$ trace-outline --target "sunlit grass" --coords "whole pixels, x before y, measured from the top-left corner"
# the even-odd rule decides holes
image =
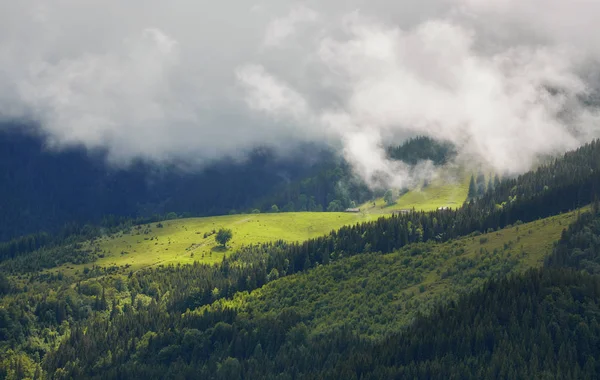
[[[100,258],[93,263],[82,265],[71,265],[57,269],[69,271],[76,271],[92,265],[107,266],[127,266],[133,270],[161,264],[188,264],[197,261],[208,263],[220,262],[226,254],[232,252],[241,246],[278,240],[293,241],[301,241],[326,234],[345,225],[376,219],[381,216],[364,213],[334,213],[296,212],[298,213],[250,214],[173,220],[162,222],[163,228],[157,228],[157,223],[133,228],[130,233],[120,233],[111,236],[107,236],[85,244],[83,249],[98,249],[104,257]],[[221,228],[230,228],[234,236],[225,248],[220,246],[211,231],[217,231]],[[210,234],[205,238],[204,233]]]
[[[439,207],[459,207],[466,198],[468,180],[456,183],[434,183],[423,189],[415,189],[400,197],[395,205],[386,206],[383,199],[377,199],[373,207],[372,202],[361,205],[359,213],[296,212],[292,213],[254,214],[233,215],[212,217],[179,219],[162,222],[162,228],[157,227],[157,223],[135,227],[128,232],[103,237],[84,244],[82,248],[98,250],[101,257],[92,263],[77,265],[69,264],[50,270],[74,274],[94,265],[105,267],[116,266],[135,271],[142,268],[164,264],[190,264],[194,262],[213,263],[220,262],[226,254],[232,252],[241,246],[278,240],[293,241],[301,241],[326,234],[343,226],[376,219],[400,209],[433,210]],[[221,228],[232,229],[233,237],[226,247],[220,247],[211,231],[217,231]]]
[[[362,210],[368,213],[375,214],[379,213],[383,214],[390,213],[397,210],[412,210],[413,208],[418,211],[430,211],[435,210],[441,207],[458,208],[466,201],[470,176],[462,175],[461,179],[452,182],[446,181],[435,181],[425,187],[413,189],[399,197],[394,204],[390,205],[386,204],[383,198],[379,198],[373,202],[368,202],[360,206]]]

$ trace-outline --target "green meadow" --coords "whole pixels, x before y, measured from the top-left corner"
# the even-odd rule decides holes
[[[228,252],[232,252],[241,246],[278,240],[293,241],[301,241],[326,234],[343,226],[372,220],[389,215],[398,209],[434,210],[440,207],[458,207],[466,200],[467,186],[463,183],[435,183],[425,188],[413,190],[400,197],[395,204],[388,206],[380,199],[361,205],[359,213],[301,212],[233,215],[210,217],[177,219],[133,227],[129,230],[106,236],[84,243],[82,249],[96,251],[100,257],[92,263],[75,265],[71,264],[53,269],[73,274],[93,265],[104,267],[125,267],[129,270],[138,270],[150,266],[174,264],[190,264],[196,261],[207,263],[219,263]],[[232,229],[233,237],[225,248],[215,241],[215,233],[221,228]]]
[[[102,257],[92,264],[102,266],[127,266],[133,270],[160,264],[187,264],[196,261],[211,263],[221,261],[224,255],[235,250],[241,246],[277,240],[300,241],[326,234],[345,225],[376,219],[380,216],[366,213],[336,213],[296,212],[298,213],[251,214],[169,220],[161,223],[162,227],[157,227],[158,223],[134,227],[129,231],[103,237],[84,244],[83,249],[93,249],[99,251]],[[215,241],[215,233],[221,228],[232,229],[233,237],[225,248]],[[81,269],[87,265],[71,266],[73,270]]]
[[[466,175],[466,179],[450,181],[441,181],[435,182],[425,187],[414,189],[402,195],[396,199],[395,204],[387,205],[383,198],[379,198],[373,202],[368,202],[360,206],[362,211],[372,214],[388,214],[398,210],[412,210],[413,208],[417,211],[430,211],[435,210],[441,207],[457,208],[461,206],[467,198],[469,181],[469,177]]]

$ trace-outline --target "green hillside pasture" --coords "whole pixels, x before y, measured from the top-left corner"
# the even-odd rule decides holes
[[[206,308],[229,306],[240,308],[241,315],[275,315],[282,313],[296,313],[314,334],[324,333],[345,325],[365,337],[377,338],[406,326],[419,313],[428,313],[433,306],[439,302],[457,298],[461,294],[477,288],[491,277],[523,271],[529,268],[541,266],[545,256],[551,252],[554,242],[560,238],[562,230],[576,219],[577,213],[574,212],[477,236],[471,236],[442,244],[424,243],[409,246],[395,253],[382,255],[376,253],[351,257],[299,274],[276,280],[251,293],[240,293],[232,300],[222,300]]]
[[[461,206],[467,198],[468,193],[469,177],[467,176],[459,181],[453,180],[437,181],[424,188],[413,189],[399,197],[394,204],[388,206],[382,198],[378,198],[373,206],[373,202],[368,202],[360,206],[366,213],[375,214],[388,214],[398,210],[410,210],[414,208],[416,210],[431,211],[443,207],[457,208]]]
[[[145,267],[162,264],[188,264],[198,261],[211,263],[221,261],[225,253],[233,251],[241,246],[277,240],[300,241],[326,234],[345,225],[376,219],[379,216],[373,216],[363,213],[325,213],[297,212],[299,213],[252,214],[170,220],[162,222],[163,227],[159,228],[157,223],[135,227],[126,232],[104,237],[84,244],[83,249],[94,249],[101,257],[94,262],[83,265],[69,265],[67,269],[58,267],[66,273],[94,265],[126,267],[130,270],[137,270]],[[221,228],[230,228],[234,234],[226,249],[217,244],[213,232]]]
[[[250,214],[197,218],[177,219],[163,222],[160,229],[156,223],[134,227],[127,231],[93,240],[82,245],[80,252],[87,251],[86,256],[93,258],[80,261],[84,264],[58,264],[54,268],[44,271],[48,273],[72,275],[94,266],[117,269],[121,273],[124,269],[128,272],[155,265],[186,264],[196,262],[213,263],[220,262],[225,254],[233,251],[243,245],[260,243],[277,240],[301,241],[326,234],[345,225],[374,220],[400,209],[433,210],[443,206],[459,207],[466,197],[468,181],[456,182],[456,178],[466,178],[465,174],[455,170],[449,170],[445,179],[439,179],[423,189],[415,189],[402,196],[393,206],[386,206],[382,199],[376,200],[376,207],[370,203],[360,206],[360,213],[320,213],[306,212],[263,214]],[[233,238],[228,244],[227,248],[221,247],[216,243],[214,233],[220,228],[230,228],[233,232]]]

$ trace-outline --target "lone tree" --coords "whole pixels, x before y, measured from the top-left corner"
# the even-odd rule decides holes
[[[232,233],[231,229],[229,229],[221,228],[217,233],[215,239],[218,243],[225,247],[226,247],[227,242],[231,240],[232,238]]]
[[[384,200],[388,206],[392,205],[393,204],[395,200],[394,201],[393,191],[389,189],[385,192],[384,196]]]

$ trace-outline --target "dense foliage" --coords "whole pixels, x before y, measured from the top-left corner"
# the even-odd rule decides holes
[[[350,373],[360,378],[399,378],[408,377],[431,378],[554,378],[597,379],[600,368],[597,358],[600,353],[600,278],[593,264],[600,262],[600,255],[596,249],[600,236],[600,215],[595,211],[581,216],[564,234],[554,252],[548,259],[544,269],[531,271],[526,274],[490,282],[479,291],[442,307],[430,315],[419,319],[406,331],[374,345],[356,345],[353,352],[345,349],[345,360],[339,361],[334,368],[326,369],[326,377],[335,377]],[[323,376],[323,372],[311,370],[317,378]]]
[[[268,196],[262,198],[258,201],[259,207],[263,212],[271,212],[273,205],[277,206],[277,210],[285,212],[302,211],[342,211],[347,208],[353,207],[372,198],[374,194],[362,181],[355,177],[349,164],[341,160],[332,159],[323,163],[319,171],[314,175],[276,187]]]
[[[564,231],[560,244],[557,248],[552,256],[548,257],[546,264],[551,267],[570,267],[580,271],[584,271],[593,275],[600,275],[600,241],[600,218],[596,218],[597,208],[597,203],[594,203],[594,212],[583,214],[568,230]]]
[[[419,136],[410,139],[398,146],[388,148],[387,151],[389,157],[396,160],[403,161],[408,164],[414,165],[423,160],[430,160],[436,165],[441,165],[451,160],[457,154],[456,149],[452,143],[444,141],[438,141],[426,136]]]
[[[97,224],[109,215],[132,218],[149,217],[155,214],[165,215],[172,211],[179,215],[215,215],[226,214],[231,210],[247,211],[253,208],[256,202],[282,184],[311,176],[320,171],[319,163],[333,160],[331,154],[314,147],[304,147],[299,153],[311,156],[312,160],[300,160],[295,157],[281,158],[268,149],[257,149],[244,161],[224,159],[199,170],[186,167],[177,163],[162,165],[145,162],[135,162],[126,167],[116,168],[107,165],[104,152],[89,152],[81,148],[72,148],[60,151],[46,149],[41,138],[14,132],[5,126],[0,127],[0,182],[8,185],[2,187],[0,202],[0,241],[39,231],[54,233],[68,223],[86,224],[90,223]]]
[[[0,241],[6,241],[27,234],[38,234],[42,230],[54,235],[66,226],[81,228],[89,224],[113,227],[131,220],[157,220],[171,214],[175,216],[201,216],[258,211],[263,212],[296,211],[341,211],[371,199],[375,195],[363,182],[354,176],[349,164],[328,150],[313,146],[305,146],[289,157],[279,157],[272,150],[264,148],[251,152],[246,160],[223,159],[200,169],[189,168],[175,163],[160,165],[149,162],[135,162],[126,167],[116,168],[106,165],[104,151],[90,152],[78,147],[56,152],[45,148],[41,138],[14,132],[15,128],[3,126],[0,130],[0,181],[10,185],[3,188],[0,204]],[[416,160],[429,159],[441,163],[451,158],[451,146],[425,137],[413,139],[400,146],[390,149],[390,156],[414,164]],[[36,247],[41,246],[37,237]]]
[[[343,351],[346,360],[339,361],[332,367],[316,364],[317,355],[311,357],[314,368],[325,367],[324,372],[307,369],[311,374],[306,378],[358,378],[371,379],[394,378],[509,378],[551,378],[594,379],[600,370],[596,359],[599,353],[600,333],[598,309],[600,279],[567,270],[540,270],[514,278],[491,282],[474,294],[441,308],[428,317],[418,319],[411,328],[399,335],[393,336],[374,346],[350,340],[351,348]]]
[[[135,272],[122,267],[94,267],[94,256],[102,252],[81,252],[75,243],[27,252],[1,263],[0,290],[0,349],[5,355],[0,364],[0,378],[39,377],[44,373],[53,378],[212,378],[216,379],[293,378],[430,378],[469,377],[542,378],[557,374],[565,378],[594,378],[599,369],[594,358],[599,355],[598,298],[597,256],[600,228],[597,205],[566,230],[543,269],[508,277],[528,256],[507,242],[504,251],[486,250],[488,236],[478,237],[480,233],[501,234],[504,227],[558,214],[592,202],[597,195],[600,143],[594,142],[532,173],[496,184],[459,209],[408,213],[342,228],[326,236],[299,243],[276,242],[245,247],[215,265],[160,266]],[[40,270],[83,259],[91,264],[80,276]],[[426,278],[445,278],[450,293],[431,298]],[[467,237],[481,246],[475,256],[465,254],[459,238]],[[378,283],[351,278],[373,271],[379,273]],[[369,292],[374,294],[368,300],[357,302]],[[329,292],[342,298],[321,298]],[[390,256],[381,254],[401,250]]]
[[[105,318],[97,318],[83,329],[77,328],[58,350],[47,357],[47,369],[60,368],[55,377],[82,376],[97,378],[133,378],[142,374],[147,378],[202,377],[221,379],[262,378],[449,378],[542,378],[560,374],[560,378],[595,378],[600,369],[596,360],[600,345],[599,306],[600,278],[579,272],[568,266],[541,269],[508,278],[495,276],[477,291],[427,310],[427,315],[417,317],[406,330],[375,339],[367,339],[340,318],[340,324],[323,333],[311,333],[303,309],[284,305],[294,299],[310,300],[312,292],[318,294],[321,280],[314,277],[305,285],[307,294],[298,293],[291,289],[287,296],[269,298],[280,303],[277,307],[261,305],[243,295],[232,302],[220,303],[182,314],[168,313],[155,299],[145,306],[141,303]],[[600,238],[586,227],[578,229],[584,219],[598,224],[600,216],[587,214],[564,235],[553,256],[579,240],[583,232],[592,241]],[[345,260],[332,265],[330,274],[344,277],[356,267],[367,266],[375,257],[364,256],[364,260]],[[376,315],[383,305],[375,303],[366,308]],[[418,259],[422,252],[415,256],[409,250],[404,257]],[[415,300],[402,305],[409,308],[415,307]],[[393,313],[381,316],[394,320]],[[420,259],[427,259],[431,256],[426,252]],[[360,291],[369,292],[367,283]],[[409,277],[398,281],[413,281]]]

